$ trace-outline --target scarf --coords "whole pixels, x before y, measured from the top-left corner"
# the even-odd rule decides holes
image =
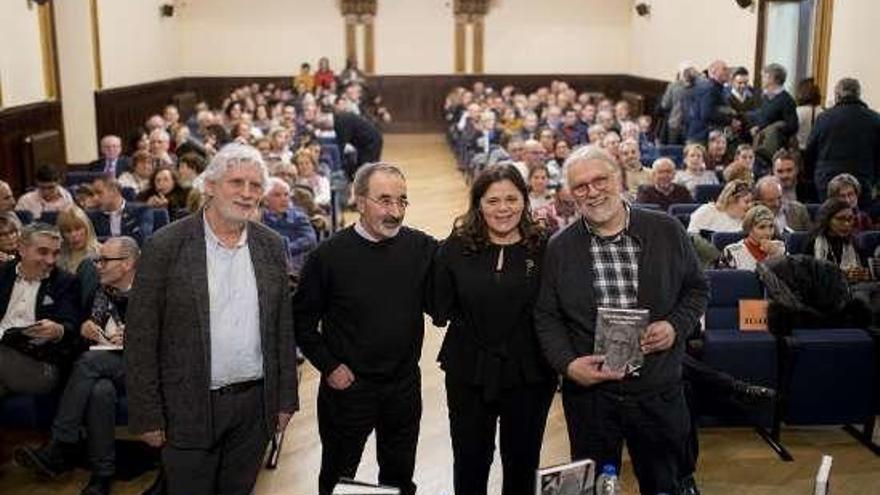
[[[746,237],[744,244],[749,252],[755,259],[758,263],[762,262],[767,258],[768,254],[762,250],[759,243],[755,241],[750,237]]]
[[[839,240],[841,248],[839,258],[835,253],[831,242],[825,235],[817,235],[814,246],[814,256],[819,259],[831,261],[843,270],[860,267],[860,262],[852,243],[844,239]]]

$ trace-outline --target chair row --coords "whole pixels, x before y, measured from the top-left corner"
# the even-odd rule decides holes
[[[170,215],[167,208],[152,208],[153,216],[153,230],[154,232],[160,228],[170,224]],[[58,211],[47,211],[42,213],[38,221],[54,225],[57,221]],[[33,216],[30,211],[22,210],[16,210],[15,213],[24,225],[34,222]],[[105,213],[95,210],[90,210],[86,212],[90,219],[97,215],[102,215]]]

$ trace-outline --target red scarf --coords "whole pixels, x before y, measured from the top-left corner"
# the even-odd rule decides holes
[[[755,241],[750,237],[746,237],[744,244],[750,253],[756,260],[758,262],[764,261],[767,257],[767,253],[762,250],[759,243]]]

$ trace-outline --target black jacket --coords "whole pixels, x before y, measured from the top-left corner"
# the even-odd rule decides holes
[[[868,108],[866,104],[856,98],[842,101],[819,115],[810,134],[804,156],[804,162],[807,173],[812,173],[821,198],[825,197],[827,183],[835,176],[843,172],[853,174],[862,185],[862,201],[867,200],[880,172],[880,114]]]
[[[121,154],[116,161],[115,173],[115,177],[119,177],[125,172],[131,170],[131,162],[129,157]],[[89,163],[87,170],[91,172],[103,172],[106,165],[106,158],[100,158]]]
[[[781,129],[784,136],[792,136],[797,132],[799,125],[796,109],[796,104],[793,98],[787,91],[784,90],[771,99],[763,97],[761,103],[757,109],[747,114],[747,119],[750,126],[756,126],[762,129],[777,122],[785,122]]]
[[[676,331],[675,345],[668,350],[647,355],[640,378],[628,378],[621,382],[607,382],[596,386],[626,394],[639,395],[661,390],[679,380],[685,340],[697,325],[707,306],[709,290],[706,278],[699,266],[696,254],[682,224],[667,214],[632,208],[628,233],[637,239],[642,247],[639,262],[638,307],[648,309],[651,321],[667,320]],[[593,287],[592,256],[589,248],[591,235],[583,221],[577,221],[551,239],[544,262],[541,285],[535,310],[536,331],[544,353],[553,368],[564,375],[570,362],[576,358],[593,353],[597,310],[597,299]]]
[[[341,151],[346,144],[351,144],[357,151],[358,155],[357,160],[359,165],[366,163],[376,162],[380,160],[383,146],[383,139],[380,130],[368,120],[358,115],[348,112],[339,112],[334,114],[334,130]]]
[[[60,324],[64,327],[64,335],[59,341],[33,347],[33,352],[22,351],[36,359],[59,365],[67,365],[71,363],[80,349],[80,341],[78,325],[81,311],[78,305],[79,295],[78,283],[76,277],[58,268],[54,268],[47,278],[42,281],[38,290],[35,312],[35,320],[48,319]],[[6,314],[16,279],[16,268],[18,261],[0,264],[0,319]]]
[[[721,127],[729,122],[732,112],[725,113],[724,109],[727,105],[724,98],[724,89],[722,84],[712,79],[707,79],[699,82],[687,93],[686,102],[686,108],[687,140],[706,143],[710,130]]]
[[[135,239],[139,245],[143,245],[144,241],[153,233],[154,217],[152,208],[146,204],[130,202],[126,202],[122,213],[121,228],[121,235],[129,236]],[[88,215],[94,226],[95,232],[98,237],[108,237],[111,235],[110,224],[110,216],[106,212],[95,210],[89,210]]]

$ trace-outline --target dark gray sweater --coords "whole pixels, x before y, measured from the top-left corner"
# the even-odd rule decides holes
[[[641,395],[661,390],[679,381],[685,339],[699,323],[708,301],[708,283],[698,264],[695,252],[680,222],[667,214],[632,208],[628,233],[640,241],[641,249],[639,264],[638,307],[649,309],[651,321],[668,320],[676,330],[676,343],[668,350],[647,355],[640,377],[629,377],[620,382],[607,382],[597,386],[621,394]],[[553,368],[564,376],[570,362],[580,356],[592,354],[598,299],[594,293],[590,234],[583,221],[577,221],[550,240],[545,259],[541,285],[535,309],[536,331],[544,353]]]

